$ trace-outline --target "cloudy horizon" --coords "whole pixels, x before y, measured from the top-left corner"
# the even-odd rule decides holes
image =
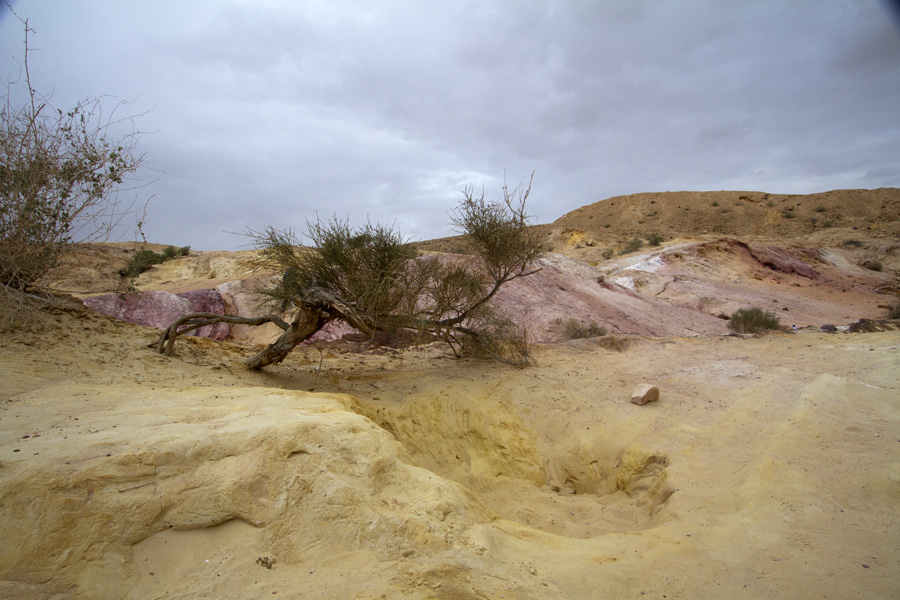
[[[900,187],[900,28],[888,2],[875,0],[717,2],[712,0],[634,1],[354,1],[254,2],[240,1],[146,2],[17,0],[11,6],[36,32],[30,39],[29,67],[35,89],[51,94],[54,107],[67,108],[80,99],[106,95],[125,100],[143,134],[137,147],[148,159],[139,199],[151,198],[143,231],[149,241],[206,250],[243,248],[249,240],[238,233],[270,226],[303,230],[306,219],[336,215],[358,225],[370,220],[392,224],[414,240],[452,235],[449,214],[469,184],[494,199],[506,179],[512,188],[536,172],[528,211],[544,224],[584,205],[621,194],[689,190],[734,190],[805,194],[835,189]],[[0,17],[0,72],[6,80],[18,74],[23,52],[23,26],[5,9]]]

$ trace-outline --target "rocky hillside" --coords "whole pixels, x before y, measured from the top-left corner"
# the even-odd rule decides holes
[[[693,238],[706,235],[753,236],[774,239],[810,238],[814,242],[831,243],[862,236],[882,239],[900,237],[900,188],[884,188],[873,190],[838,190],[806,195],[784,195],[759,192],[725,191],[644,193],[614,197],[587,205],[568,213],[551,223],[538,226],[552,250],[594,262],[602,261],[602,251],[609,248],[617,253],[634,237],[645,239],[655,232],[667,240],[678,238]],[[459,238],[452,237],[420,243],[423,250],[458,252],[463,248]],[[571,252],[583,248],[595,248],[593,252]]]
[[[567,322],[596,323],[611,333],[662,336],[686,336],[728,333],[726,317],[741,307],[755,306],[779,313],[785,325],[803,327],[846,326],[862,318],[884,319],[888,307],[900,303],[897,274],[900,270],[900,189],[838,191],[804,196],[781,196],[750,192],[685,192],[635,195],[613,198],[574,211],[541,228],[547,237],[548,254],[537,263],[538,273],[509,285],[497,298],[498,306],[526,327],[533,342],[554,342],[564,338]],[[127,321],[162,328],[187,312],[214,312],[248,317],[260,315],[260,298],[253,291],[272,274],[263,272],[253,252],[191,252],[150,268],[133,281],[142,294],[123,296],[123,281],[119,274],[140,247],[127,244],[91,244],[78,247],[58,274],[57,289],[80,295],[91,308]],[[214,332],[199,333],[218,339],[254,343],[271,341],[277,329],[222,326]],[[461,240],[452,238],[423,243],[422,249],[447,253],[463,251]],[[659,243],[625,251],[628,239],[649,237],[658,232]],[[328,334],[337,337],[349,332],[343,327]],[[164,246],[146,245],[158,253]]]

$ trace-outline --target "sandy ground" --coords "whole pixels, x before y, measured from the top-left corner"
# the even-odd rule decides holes
[[[807,331],[761,337],[603,338],[536,347],[536,365],[521,370],[487,362],[452,360],[438,347],[360,355],[332,348],[297,350],[285,363],[261,373],[247,372],[239,363],[255,348],[186,338],[171,359],[147,350],[157,332],[90,314],[65,312],[46,328],[10,333],[0,339],[0,511],[5,538],[0,555],[0,597],[28,598],[900,598],[900,332],[831,335]],[[660,387],[660,401],[641,407],[628,402],[632,388],[644,381]]]
[[[540,273],[497,300],[537,332],[533,366],[517,369],[490,362],[452,359],[440,346],[355,352],[349,342],[300,347],[282,364],[254,373],[242,367],[269,332],[231,332],[240,344],[181,337],[171,359],[150,350],[160,332],[115,320],[82,308],[76,301],[0,338],[0,598],[55,599],[435,598],[442,599],[746,598],[900,598],[900,331],[826,334],[817,327],[882,317],[899,292],[898,189],[783,196],[749,192],[640,194],[583,207],[544,227],[557,256],[548,256]],[[224,289],[235,312],[255,310],[243,288],[262,277],[250,253],[195,252],[142,274],[139,289],[175,292],[209,288]],[[82,246],[57,277],[57,289],[81,296],[122,291],[119,276],[135,244],[107,244]],[[801,330],[754,337],[728,337],[722,315],[746,305],[762,306]],[[557,343],[563,319],[595,320],[615,335]],[[619,255],[623,243],[658,230],[669,239],[660,247]],[[628,401],[636,385],[657,385],[660,400],[641,407]],[[431,242],[433,251],[455,252],[458,239]],[[877,258],[883,270],[865,267]]]

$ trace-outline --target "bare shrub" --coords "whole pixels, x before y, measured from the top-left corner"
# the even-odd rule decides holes
[[[46,276],[73,243],[104,239],[133,207],[119,201],[119,193],[130,188],[127,180],[142,164],[144,156],[135,153],[137,134],[131,117],[120,118],[115,114],[121,103],[108,115],[104,114],[101,99],[82,101],[69,110],[55,108],[47,97],[36,91],[30,77],[28,58],[28,36],[34,32],[23,20],[25,30],[24,71],[19,80],[6,82],[6,88],[0,99],[0,300],[11,323],[22,309],[35,306],[33,302],[22,302],[21,294],[46,296]],[[24,86],[21,105],[15,102],[16,89]],[[123,125],[128,127],[120,136]]]

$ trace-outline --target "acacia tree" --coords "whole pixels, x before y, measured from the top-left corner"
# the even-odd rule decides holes
[[[529,227],[525,206],[531,187],[530,181],[527,189],[503,187],[502,198],[493,202],[485,201],[483,193],[476,198],[472,187],[465,188],[459,207],[451,214],[454,226],[468,244],[471,255],[454,257],[418,256],[417,249],[392,228],[370,223],[357,229],[342,220],[307,222],[310,247],[301,247],[293,232],[269,228],[253,234],[262,260],[269,269],[284,274],[261,292],[270,300],[269,307],[294,310],[291,323],[273,314],[253,319],[198,313],[184,316],[173,323],[159,338],[157,350],[170,355],[178,335],[218,321],[254,325],[273,322],[284,330],[278,339],[246,363],[254,369],[282,361],[292,349],[333,321],[342,321],[365,333],[412,331],[445,341],[457,355],[474,353],[486,355],[510,364],[527,364],[528,356],[525,335],[512,320],[495,312],[490,303],[502,286],[512,280],[533,273],[532,264],[542,253],[539,235]]]
[[[28,36],[34,32],[23,19],[25,33],[23,74],[15,81],[9,80],[0,98],[0,306],[5,314],[0,327],[10,324],[32,292],[40,290],[49,271],[57,265],[60,257],[74,243],[105,238],[133,208],[120,203],[118,193],[128,186],[126,179],[140,167],[144,157],[135,153],[137,138],[132,118],[118,118],[115,109],[105,116],[101,99],[81,101],[67,111],[53,107],[49,98],[36,91],[32,84],[28,60]],[[123,125],[132,125],[129,131],[117,137]]]

